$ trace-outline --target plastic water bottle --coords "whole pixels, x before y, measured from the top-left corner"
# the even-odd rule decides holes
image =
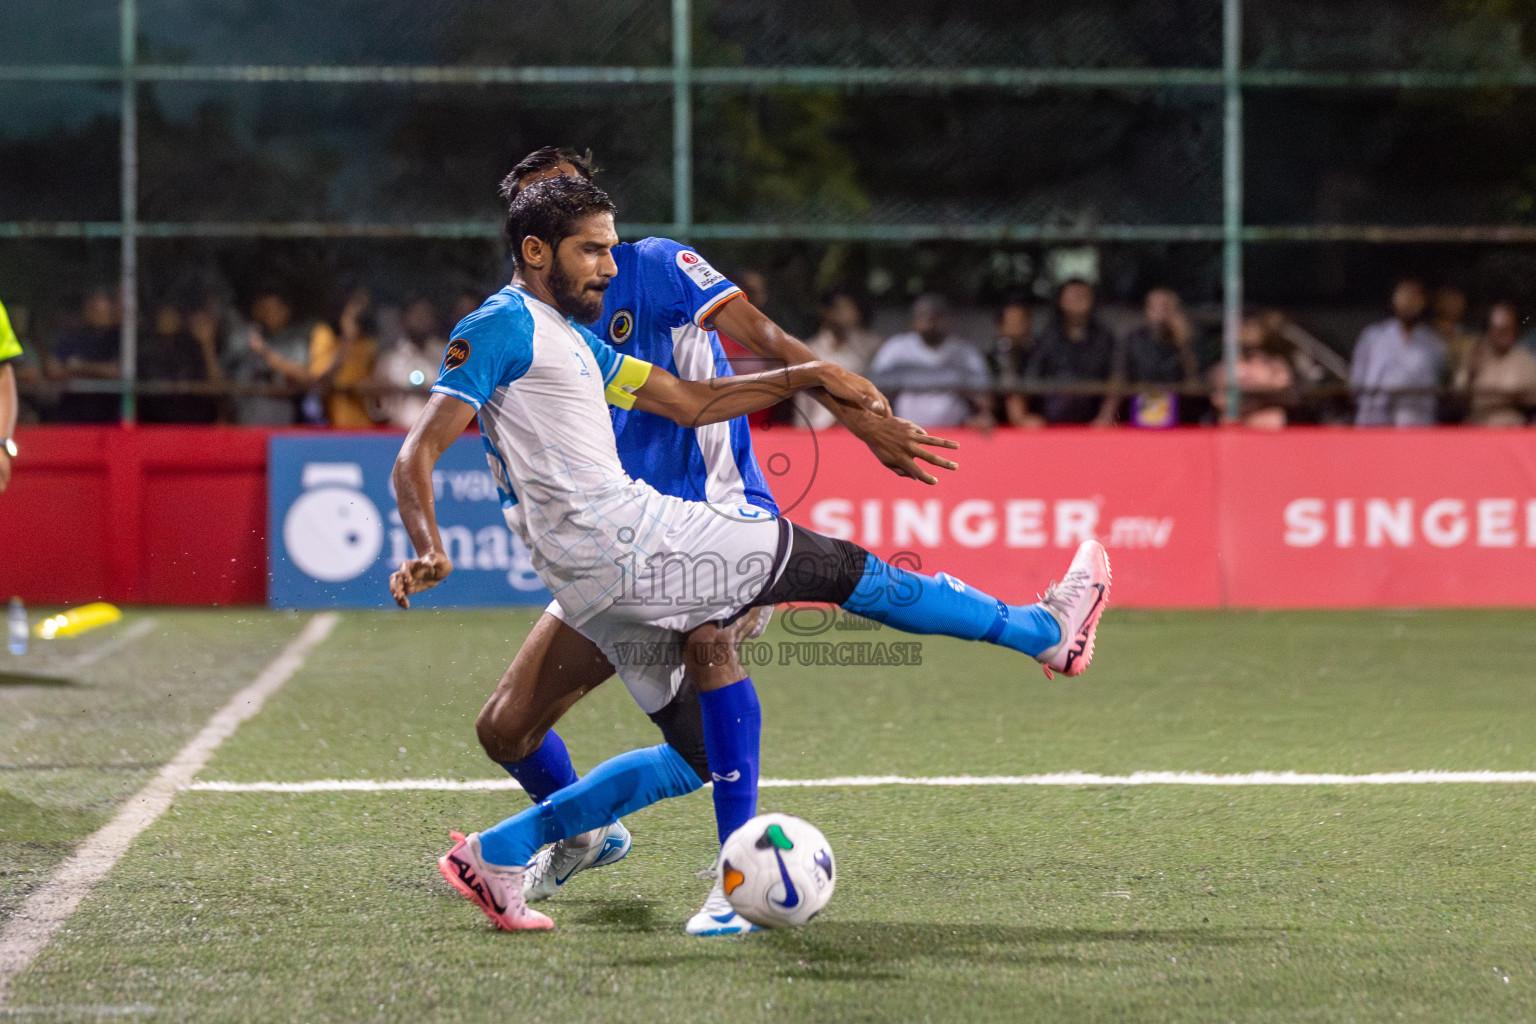
[[[29,627],[27,615],[23,602],[19,597],[13,597],[10,601],[8,619],[8,647],[11,654],[19,656],[26,654],[28,647]]]

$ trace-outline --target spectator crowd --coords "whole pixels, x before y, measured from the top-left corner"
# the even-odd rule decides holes
[[[464,295],[448,310],[428,296],[412,296],[382,316],[368,287],[345,281],[321,316],[301,317],[289,289],[278,283],[263,284],[242,306],[226,301],[217,289],[197,287],[170,296],[150,307],[137,347],[137,419],[147,423],[227,423],[268,426],[312,425],[351,429],[385,426],[407,429],[425,404],[447,343],[448,316],[461,317],[479,304],[481,296]],[[96,390],[69,382],[118,380],[121,374],[122,305],[116,288],[104,286],[88,290],[63,328],[45,346],[26,345],[18,376],[28,387],[31,418],[54,422],[105,423],[119,420],[122,401],[114,390]]]
[[[1157,286],[1146,293],[1138,314],[1102,310],[1094,282],[1076,277],[1058,284],[1048,304],[1018,293],[997,307],[990,338],[966,335],[945,296],[922,293],[911,305],[907,329],[881,338],[860,295],[840,288],[821,297],[818,327],[804,340],[815,356],[868,376],[893,399],[895,413],[930,429],[1121,425],[1149,429],[1223,421],[1236,392],[1235,418],[1249,427],[1275,429],[1294,423],[1353,423],[1363,426],[1422,426],[1449,422],[1502,427],[1527,425],[1536,411],[1536,332],[1522,333],[1521,313],[1510,301],[1493,301],[1473,331],[1465,292],[1406,276],[1391,290],[1390,315],[1364,328],[1346,359],[1277,310],[1250,310],[1241,318],[1233,380],[1222,357],[1221,323],[1193,315],[1175,291]],[[237,304],[216,287],[188,287],[149,306],[139,338],[137,415],[141,422],[408,428],[423,408],[452,324],[479,304],[480,294],[465,292],[450,304],[422,294],[380,308],[366,284],[343,280],[319,315],[304,316],[283,284],[266,282]],[[66,422],[113,422],[119,417],[122,400],[107,382],[120,377],[122,308],[114,287],[88,290],[66,325],[15,362],[27,418]],[[834,422],[823,406],[802,396],[766,416],[821,430]],[[748,269],[737,276],[755,304],[768,303],[766,276]],[[724,338],[742,373],[762,369]]]
[[[870,377],[893,397],[896,413],[931,429],[1124,425],[1150,429],[1226,421],[1236,384],[1235,419],[1252,428],[1275,429],[1296,423],[1414,426],[1454,423],[1488,426],[1525,426],[1536,412],[1536,330],[1522,335],[1521,315],[1512,302],[1500,300],[1488,307],[1482,332],[1466,327],[1466,293],[1448,284],[1431,292],[1421,279],[1405,276],[1391,291],[1391,315],[1364,328],[1347,360],[1276,309],[1245,311],[1238,329],[1239,352],[1229,380],[1218,322],[1199,327],[1176,292],[1159,286],[1147,292],[1139,315],[1117,331],[1100,309],[1094,283],[1078,278],[1063,282],[1044,311],[1024,295],[1008,298],[997,312],[993,341],[979,344],[956,335],[944,297],[923,294],[912,305],[910,328],[874,346],[855,303],[841,291],[827,295],[814,350]],[[807,402],[799,414],[808,425],[820,426],[815,409]]]

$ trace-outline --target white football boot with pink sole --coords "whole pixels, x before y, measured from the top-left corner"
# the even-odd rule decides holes
[[[1054,646],[1036,655],[1048,678],[1054,678],[1053,671],[1069,677],[1081,675],[1089,666],[1094,655],[1096,630],[1109,599],[1112,576],[1107,552],[1101,542],[1090,540],[1080,545],[1063,580],[1050,584],[1039,603],[1055,617],[1061,630],[1061,640]]]
[[[503,867],[486,863],[481,856],[478,832],[466,836],[456,831],[450,833],[455,845],[437,861],[443,876],[454,889],[481,909],[498,929],[509,931],[550,929],[554,924],[549,917],[528,907],[523,896],[524,866]]]

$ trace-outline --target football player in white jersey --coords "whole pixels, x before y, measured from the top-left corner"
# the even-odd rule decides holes
[[[485,752],[518,780],[529,797],[538,803],[578,778],[563,739],[553,727],[577,700],[617,672],[667,740],[702,777],[708,774],[700,699],[684,677],[680,641],[638,657],[621,657],[621,645],[634,643],[627,626],[601,617],[577,630],[565,621],[559,603],[550,603],[477,719],[477,732]],[[650,238],[613,247],[618,273],[604,293],[603,310],[593,330],[627,354],[672,370],[686,380],[734,374],[712,327],[723,329],[758,355],[789,366],[814,360],[812,352],[760,312],[733,283],[689,247],[666,239]],[[751,505],[776,515],[780,512],[756,459],[745,418],[692,428],[650,413],[609,408],[624,470],[665,494],[705,501],[724,508]],[[823,392],[817,397],[894,472],[931,484],[937,481],[921,463],[951,469],[955,464],[933,449],[957,447],[910,422],[834,400]],[[556,895],[580,871],[616,863],[627,855],[632,838],[622,821],[546,847],[528,866],[526,896],[531,903]],[[501,183],[501,197],[510,203],[524,187],[551,176],[593,178],[592,154],[546,147],[527,155]],[[719,935],[751,930],[750,923],[730,912],[723,895],[714,894],[686,926],[693,935]],[[734,624],[732,639],[761,634],[771,610],[763,607]],[[721,840],[734,828],[735,810],[716,819]]]
[[[419,553],[391,577],[391,591],[401,605],[452,572],[433,516],[431,472],[436,460],[478,414],[491,469],[499,484],[507,523],[532,551],[535,567],[575,627],[605,616],[663,643],[677,630],[689,633],[687,653],[700,693],[716,806],[755,806],[760,718],[748,677],[714,655],[730,623],[748,609],[788,601],[826,601],[905,631],[948,635],[1008,646],[1070,676],[1088,666],[1110,583],[1107,557],[1096,541],[1082,544],[1065,578],[1034,605],[1009,605],[947,576],[927,577],[890,566],[857,546],[807,531],[750,506],[726,510],[661,494],[624,473],[602,402],[645,409],[688,424],[721,421],[774,403],[804,388],[824,387],[837,399],[876,410],[881,399],[862,379],[820,362],[772,373],[692,382],[619,354],[579,326],[600,313],[602,293],[615,272],[612,205],[601,191],[582,179],[554,178],[525,189],[508,210],[508,233],[521,274],[520,286],[503,289],[457,329],[432,399],[403,445],[394,476],[402,520]],[[541,846],[600,827],[658,799],[692,791],[704,782],[676,750],[665,744],[612,759],[542,802],[484,832],[459,837],[438,863],[446,879],[504,930],[549,928],[551,920],[527,906],[523,894],[525,864]]]

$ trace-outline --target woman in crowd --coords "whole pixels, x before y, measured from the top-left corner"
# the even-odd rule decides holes
[[[1294,372],[1285,354],[1288,346],[1269,326],[1270,321],[1264,314],[1249,314],[1243,318],[1239,332],[1240,354],[1236,367],[1236,382],[1242,393],[1238,419],[1244,426],[1260,429],[1282,429],[1288,424],[1288,408],[1293,404]],[[1225,417],[1228,399],[1227,392],[1228,380],[1224,363],[1218,363],[1210,369],[1212,402],[1218,413]]]
[[[377,350],[375,319],[372,295],[364,285],[352,284],[339,290],[326,321],[316,326],[311,333],[308,370],[312,384],[320,390],[324,421],[334,428],[359,429],[373,426],[366,396],[350,389],[371,383]],[[307,418],[313,418],[314,409],[307,407]],[[307,397],[305,407],[315,404]]]

